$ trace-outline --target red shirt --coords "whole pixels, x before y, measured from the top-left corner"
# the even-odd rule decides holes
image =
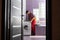
[[[32,13],[28,14],[28,18],[30,22],[32,20],[32,22],[31,22],[31,29],[32,29],[32,31],[34,31],[35,32],[35,24],[36,24],[36,19],[34,18],[34,15]],[[33,20],[32,19],[33,19]]]

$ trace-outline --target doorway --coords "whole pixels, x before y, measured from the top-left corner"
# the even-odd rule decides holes
[[[9,36],[10,40],[46,40],[46,0],[11,0],[9,1],[8,2],[8,6],[7,4],[8,8],[8,14],[9,12],[8,16],[9,14],[8,18],[8,22],[7,20],[8,24],[8,28],[10,37]]]

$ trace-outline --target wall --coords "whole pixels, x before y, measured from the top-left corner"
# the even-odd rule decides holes
[[[33,12],[33,8],[38,8],[39,6],[39,2],[42,1],[43,2],[45,0],[26,0],[26,9],[31,11],[32,12]]]
[[[51,8],[52,6],[52,40],[60,40],[60,0],[52,0],[51,6],[52,4]]]
[[[38,5],[39,1],[37,0],[26,0],[26,9],[31,11],[32,12],[33,12],[33,8],[38,8],[39,6]]]
[[[32,0],[26,0],[26,10],[30,10],[32,13]]]
[[[2,0],[0,0],[0,40],[1,40],[1,25],[2,27],[1,23],[2,11]]]

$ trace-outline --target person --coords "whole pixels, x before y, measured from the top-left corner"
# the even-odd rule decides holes
[[[31,21],[31,30],[32,28],[31,33],[33,35],[35,35],[35,29],[36,19],[34,15],[32,15],[34,14],[29,11],[26,11],[26,21]]]

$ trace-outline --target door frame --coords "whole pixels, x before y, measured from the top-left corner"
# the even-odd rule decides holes
[[[8,9],[7,9],[6,3],[7,3],[7,0],[3,0],[3,2],[2,2],[2,35],[3,35],[2,38],[3,40],[7,40],[7,38],[8,36],[7,36],[7,33],[8,33],[8,27],[7,26],[8,26],[8,23],[7,20],[8,20],[8,14],[7,14]],[[51,34],[51,4],[50,3],[51,1],[49,0],[50,1],[46,0],[46,11],[47,13],[46,13],[46,21],[47,21],[46,24],[47,24],[46,27],[47,30],[46,30],[46,36],[47,36],[47,39],[51,39],[51,35],[50,34]],[[21,38],[23,39],[23,35],[21,35],[22,36]],[[23,3],[22,1],[21,3]],[[21,32],[23,34],[23,32]],[[6,14],[7,14],[7,17]],[[20,25],[23,26],[23,25]],[[22,29],[22,26],[21,29]],[[21,23],[22,24],[22,22]],[[3,36],[5,36],[3,37]],[[23,4],[22,4],[23,5]],[[22,13],[23,13],[23,12]],[[49,13],[49,14],[48,13]],[[22,20],[21,20],[22,21]],[[22,30],[23,31],[23,30]],[[50,36],[50,37],[49,37]]]

